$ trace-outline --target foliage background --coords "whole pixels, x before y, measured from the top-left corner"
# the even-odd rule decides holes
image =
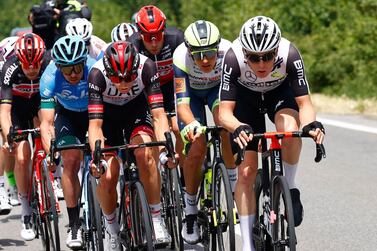
[[[241,26],[249,18],[256,15],[266,15],[274,19],[279,25],[284,36],[295,44],[299,49],[305,61],[306,71],[312,92],[319,92],[332,95],[345,95],[352,98],[360,99],[377,97],[377,66],[375,62],[377,45],[377,0],[318,0],[314,1],[306,0],[299,1],[295,0],[280,1],[276,0],[241,0],[237,1],[217,0],[162,0],[158,1],[130,0],[87,0],[93,12],[94,33],[106,41],[110,41],[110,31],[118,22],[130,22],[131,15],[144,5],[154,4],[164,11],[168,19],[168,25],[175,26],[184,29],[192,22],[198,19],[205,19],[217,24],[224,38],[234,40],[237,36]],[[0,39],[8,36],[12,28],[28,26],[26,18],[29,10],[33,3],[38,3],[43,0],[0,0]]]

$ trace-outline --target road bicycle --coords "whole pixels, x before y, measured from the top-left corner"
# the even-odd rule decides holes
[[[99,251],[104,250],[103,237],[104,239],[104,233],[102,213],[96,194],[97,182],[96,178],[90,175],[90,171],[89,167],[91,159],[91,152],[90,147],[88,143],[82,144],[75,144],[59,146],[56,143],[54,139],[51,142],[51,147],[50,151],[51,157],[55,156],[55,153],[66,150],[71,150],[75,149],[83,151],[84,156],[84,162],[82,171],[81,186],[81,195],[78,204],[82,208],[83,212],[83,227],[84,245],[86,250]]]
[[[39,128],[23,130],[15,130],[12,126],[7,137],[9,145],[12,146],[14,142],[32,135],[34,146],[33,158],[30,169],[32,173],[30,181],[30,187],[28,197],[32,212],[31,217],[33,228],[36,234],[36,238],[40,238],[43,246],[45,250],[59,251],[60,249],[59,222],[58,213],[60,213],[60,207],[53,186],[54,178],[52,173],[49,169],[46,158],[46,154],[42,147]]]
[[[166,141],[160,141],[137,144],[126,144],[117,146],[101,148],[101,140],[97,140],[95,143],[95,148],[93,154],[93,161],[96,165],[99,173],[104,173],[106,166],[100,164],[102,158],[102,154],[108,152],[117,152],[121,151],[123,171],[123,177],[120,181],[120,190],[121,196],[119,208],[119,215],[118,219],[120,226],[119,241],[126,250],[154,250],[154,235],[151,215],[143,186],[139,178],[138,169],[133,155],[133,151],[140,148],[161,146],[165,146],[170,156],[174,156],[174,152],[172,152],[172,147],[173,145],[170,133],[165,133]]]
[[[294,131],[292,132],[270,132],[253,134],[253,140],[262,140],[262,167],[261,172],[258,172],[254,188],[256,199],[256,219],[253,225],[253,239],[256,250],[270,250],[279,251],[288,250],[295,251],[297,242],[294,223],[294,219],[292,203],[290,191],[285,176],[284,178],[280,140],[284,138],[311,137],[300,131]],[[321,161],[321,159],[326,157],[325,149],[322,144],[317,144],[315,162]],[[245,152],[245,147],[237,153],[236,165],[238,165],[243,161],[243,157]],[[267,139],[272,141],[267,151]]]
[[[235,250],[235,235],[236,213],[234,206],[232,193],[228,173],[221,154],[221,140],[220,133],[224,128],[217,126],[203,126],[195,128],[194,133],[199,132],[206,135],[207,141],[207,153],[203,171],[202,179],[197,199],[199,203],[198,218],[198,224],[201,235],[201,242],[206,250],[219,250],[223,251]]]

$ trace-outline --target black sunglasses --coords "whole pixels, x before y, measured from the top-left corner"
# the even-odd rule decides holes
[[[271,51],[261,55],[256,54],[248,53],[250,54],[245,54],[245,58],[249,61],[255,63],[257,63],[261,61],[268,62],[275,58],[275,51]]]

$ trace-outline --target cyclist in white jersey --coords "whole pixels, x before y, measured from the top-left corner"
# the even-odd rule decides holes
[[[208,105],[213,114],[215,124],[219,125],[218,112],[218,106],[219,102],[218,97],[221,74],[221,67],[225,52],[230,48],[231,44],[229,41],[221,38],[219,30],[213,23],[203,20],[199,20],[189,25],[185,31],[184,36],[185,42],[178,46],[173,55],[173,61],[176,101],[178,120],[179,127],[183,141],[190,142],[191,146],[184,164],[184,176],[186,187],[185,201],[186,206],[185,209],[186,219],[183,226],[182,233],[183,238],[187,243],[194,244],[199,241],[199,237],[197,221],[197,216],[198,212],[196,200],[197,193],[201,180],[200,174],[206,151],[205,137],[198,132],[195,136],[194,129],[204,123],[204,106]],[[223,154],[226,166],[234,169],[228,169],[234,184],[236,180],[236,171],[230,145],[228,132],[224,132],[222,135]]]
[[[224,58],[220,92],[220,122],[232,135],[235,147],[246,148],[245,160],[238,168],[239,175],[235,191],[235,198],[240,218],[240,223],[242,236],[243,250],[254,250],[251,231],[255,216],[255,194],[252,190],[257,172],[258,160],[257,156],[258,142],[252,141],[252,132],[263,132],[265,126],[263,117],[266,112],[270,119],[275,125],[277,131],[297,131],[301,126],[304,132],[311,135],[317,143],[322,143],[324,136],[324,129],[321,123],[316,120],[316,114],[310,99],[308,85],[305,74],[303,61],[296,47],[290,42],[282,37],[278,26],[270,17],[258,16],[248,20],[241,28],[239,38],[234,41],[231,48],[227,52]],[[295,226],[300,225],[303,215],[303,209],[300,199],[300,193],[295,183],[295,177],[302,144],[300,137],[282,141],[282,149],[284,172],[291,191]]]
[[[67,35],[78,35],[82,37],[86,44],[88,48],[89,52],[89,56],[95,59],[99,59],[98,58],[106,48],[107,47],[107,43],[105,42],[100,38],[92,34],[93,30],[93,26],[91,22],[84,18],[75,18],[66,25],[66,31]]]

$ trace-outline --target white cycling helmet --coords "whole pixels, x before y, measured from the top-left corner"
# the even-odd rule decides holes
[[[133,33],[137,32],[137,28],[133,24],[127,23],[121,23],[117,25],[116,25],[111,32],[111,36],[112,42],[121,41],[126,41]]]
[[[13,36],[3,39],[0,43],[0,51],[4,59],[6,59],[12,55],[14,54],[15,50],[15,44],[16,42],[19,38],[19,36]]]
[[[92,23],[86,19],[84,18],[76,18],[66,24],[66,31],[67,35],[71,35],[72,36],[77,35],[81,36],[84,41],[87,42],[89,41],[92,35],[93,27]]]
[[[268,17],[262,16],[257,16],[252,18],[245,22],[241,29],[239,36],[240,43],[244,50],[252,52],[263,52],[270,51],[278,47],[279,43],[281,39],[281,33],[279,28],[275,21]]]

